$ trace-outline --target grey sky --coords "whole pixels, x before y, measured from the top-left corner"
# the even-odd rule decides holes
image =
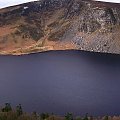
[[[9,7],[7,6],[16,5],[22,3],[28,2],[31,1],[35,1],[33,0],[0,0],[0,8]],[[100,1],[113,2],[120,3],[120,0],[97,0]]]
[[[0,0],[0,8],[2,8],[10,6],[19,4],[31,1],[36,1],[34,0]]]
[[[120,0],[95,0],[98,1],[102,1],[111,2],[120,3]]]

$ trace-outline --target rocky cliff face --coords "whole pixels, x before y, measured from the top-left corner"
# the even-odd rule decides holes
[[[51,50],[61,50],[72,49],[99,52],[115,53],[120,54],[120,4],[106,3],[87,0],[39,0],[41,1],[32,2],[6,8],[0,10],[0,54],[11,54],[15,55],[26,54],[34,52],[39,52]]]

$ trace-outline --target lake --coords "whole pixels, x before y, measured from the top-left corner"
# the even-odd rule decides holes
[[[20,103],[23,107],[25,111],[30,112],[35,111],[40,112],[44,112],[53,113],[61,115],[65,114],[67,112],[71,112],[77,115],[83,115],[88,112],[91,115],[120,115],[120,55],[104,54],[98,53],[94,53],[79,51],[53,51],[51,52],[47,52],[28,55],[18,56],[0,56],[0,106],[4,105],[4,103],[9,102],[14,106]]]

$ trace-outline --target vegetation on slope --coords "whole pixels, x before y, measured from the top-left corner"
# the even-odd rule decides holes
[[[120,54],[120,33],[119,35],[120,29],[120,4],[107,3],[101,2],[97,2],[89,0],[37,0],[39,1],[31,2],[11,7],[0,9],[0,54],[11,54],[15,55],[28,54],[32,52],[39,52],[51,50],[65,50],[70,49],[92,51],[96,52],[115,53]],[[33,48],[31,51],[31,47]]]

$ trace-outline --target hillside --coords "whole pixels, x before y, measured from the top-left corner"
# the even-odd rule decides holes
[[[103,52],[120,54],[120,4],[100,2],[89,0],[41,0],[39,1],[31,2],[23,4],[2,9],[0,9],[0,54],[10,54],[15,55],[28,54],[34,52],[39,52],[51,50],[68,50],[66,49],[82,50],[98,52]]]

